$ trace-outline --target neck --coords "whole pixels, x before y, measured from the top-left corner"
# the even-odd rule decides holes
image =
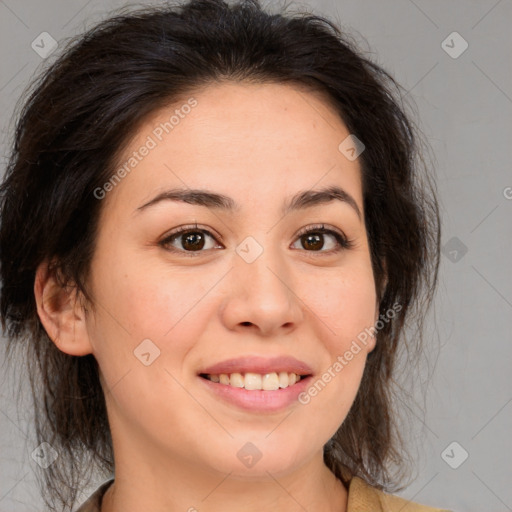
[[[285,474],[271,475],[269,472],[251,480],[200,468],[187,461],[166,461],[135,460],[127,450],[123,461],[116,458],[116,471],[115,480],[104,496],[101,512],[139,512],[144,509],[154,512],[172,512],[176,511],[199,512],[233,512],[241,510],[245,512],[260,512],[264,510],[279,510],[283,512],[346,512],[348,493],[344,486],[323,463],[323,457],[321,453],[302,466]]]

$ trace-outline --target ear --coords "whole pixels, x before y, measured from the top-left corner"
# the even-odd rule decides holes
[[[380,302],[378,298],[376,299],[375,310],[374,325],[376,324],[379,319],[380,309]]]
[[[377,336],[377,332],[372,331],[373,335],[368,338],[366,342],[367,350],[367,354],[371,353],[374,349],[376,345]],[[377,298],[375,306],[375,312],[373,325],[374,327],[379,319],[379,302],[378,298]]]
[[[56,277],[55,272],[49,270],[48,262],[44,262],[37,268],[34,285],[34,291],[38,315],[42,324],[50,338],[61,351],[70,355],[81,356],[92,353],[92,347],[90,343],[86,323],[86,311],[80,299],[81,295],[75,286],[63,286]]]
[[[380,319],[380,304],[381,300],[380,299],[384,294],[386,290],[388,282],[387,267],[386,263],[384,261],[384,274],[381,286],[380,285],[380,290],[376,290],[375,316],[374,317],[374,327]],[[369,353],[374,350],[376,344],[377,338],[377,331],[374,334],[370,339],[368,354]]]

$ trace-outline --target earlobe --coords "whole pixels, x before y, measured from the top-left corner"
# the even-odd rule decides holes
[[[42,324],[50,338],[61,351],[70,355],[81,356],[92,353],[92,349],[87,330],[85,310],[79,299],[79,294],[75,286],[63,286],[56,277],[55,272],[50,270],[47,261],[38,267],[35,278],[34,291],[38,315]]]
[[[375,329],[372,330],[372,334],[370,337],[369,342],[368,353],[372,352],[376,346],[377,336],[376,326],[379,319],[379,315],[380,307],[379,300],[377,297],[375,308],[375,312],[374,321],[373,325]]]
[[[380,304],[381,298],[384,294],[387,287],[388,281],[386,265],[384,263],[384,274],[383,281],[380,287],[380,291],[376,289],[376,296],[375,309],[374,322],[373,326],[376,328],[372,330],[373,334],[370,338],[368,350],[368,353],[372,352],[376,346],[377,336],[377,323],[380,318]]]

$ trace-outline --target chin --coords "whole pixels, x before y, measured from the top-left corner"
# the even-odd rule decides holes
[[[230,473],[230,477],[247,480],[268,480],[269,472],[273,476],[285,476],[307,462],[313,454],[305,451],[306,446],[303,440],[285,445],[285,439],[273,433],[266,440],[263,436],[258,438],[252,437],[253,441],[247,440],[252,438],[244,437],[242,442],[240,438],[231,442],[229,447],[222,449],[219,457],[209,461],[215,469],[225,474]],[[275,440],[269,441],[271,436],[275,436]],[[322,451],[321,444],[317,450]]]

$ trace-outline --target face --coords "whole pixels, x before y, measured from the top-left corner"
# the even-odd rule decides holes
[[[145,121],[129,144],[116,169],[126,169],[96,194],[104,201],[95,253],[92,262],[90,288],[96,306],[87,314],[86,327],[90,350],[98,361],[115,443],[144,465],[167,460],[242,477],[284,474],[321,455],[323,446],[341,425],[355,398],[372,340],[361,343],[357,337],[377,321],[376,293],[365,226],[359,161],[348,159],[338,146],[350,135],[343,123],[321,95],[283,84],[220,84],[201,90],[182,102],[157,112]],[[303,376],[294,385],[292,372]]]

